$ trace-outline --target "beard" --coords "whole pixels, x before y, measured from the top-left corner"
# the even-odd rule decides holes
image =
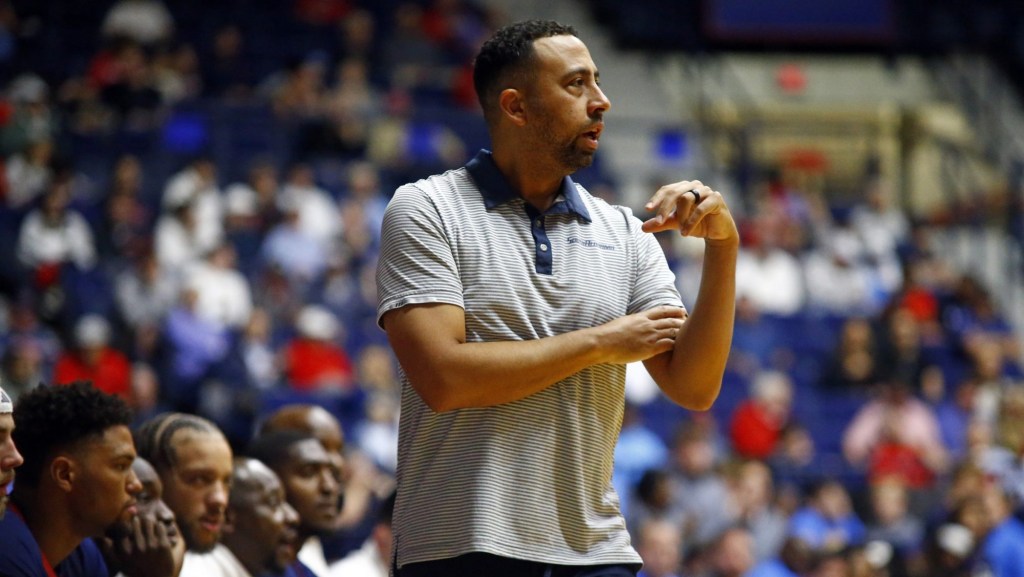
[[[536,135],[538,148],[551,150],[551,158],[569,174],[590,166],[594,159],[594,152],[581,149],[578,144],[583,132],[592,129],[594,123],[600,121],[600,117],[593,118],[586,124],[571,130],[558,130],[564,127],[565,123],[556,119],[545,111],[538,116],[538,123],[541,128]]]

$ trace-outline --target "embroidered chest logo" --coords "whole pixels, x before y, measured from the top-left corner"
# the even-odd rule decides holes
[[[597,241],[586,239],[581,239],[577,237],[569,237],[566,242],[571,245],[576,244],[585,247],[612,251],[616,250],[616,246],[612,244],[602,243]]]

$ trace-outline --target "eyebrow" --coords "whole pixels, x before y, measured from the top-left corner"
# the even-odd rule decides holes
[[[568,79],[577,75],[592,76],[598,81],[600,78],[600,71],[596,69],[592,70],[586,67],[580,66],[571,69],[563,75],[563,79]]]

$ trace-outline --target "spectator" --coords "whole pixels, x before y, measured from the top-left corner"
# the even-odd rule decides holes
[[[336,344],[342,327],[334,314],[321,306],[309,305],[302,309],[296,320],[297,337],[285,346],[283,353],[283,369],[288,385],[298,391],[316,391],[338,393],[348,393],[352,390],[354,373],[350,359],[344,349]]]
[[[210,53],[200,60],[203,92],[204,96],[222,99],[227,102],[236,102],[246,100],[250,95],[255,82],[255,75],[251,59],[245,54],[245,40],[242,29],[236,24],[229,23],[216,30],[212,37],[212,45],[209,49]]]
[[[680,513],[686,521],[683,537],[690,547],[703,547],[709,545],[715,537],[733,523],[736,513],[730,506],[728,487],[724,479],[715,468],[715,452],[709,432],[695,421],[682,426],[676,436],[672,452],[674,468],[670,471],[673,484],[672,503],[680,509]]]
[[[174,22],[170,13],[160,0],[119,0],[107,11],[101,26],[102,34],[107,37],[121,37],[128,38],[144,46],[153,47],[166,42],[174,35]]]
[[[233,234],[244,233],[253,233],[261,239],[279,220],[278,197],[280,187],[277,169],[269,159],[258,159],[250,167],[245,181],[232,184],[225,189],[225,217],[228,230]]]
[[[788,535],[799,538],[818,551],[840,551],[850,545],[857,545],[864,542],[866,531],[864,524],[853,510],[847,489],[838,481],[826,479],[811,487],[808,492],[806,505],[794,513],[790,520]]]
[[[738,256],[736,281],[737,285],[737,298],[747,298],[762,313],[784,316],[791,316],[798,313],[804,305],[805,293],[804,279],[800,262],[791,254],[780,247],[778,239],[783,222],[767,217],[752,219],[752,229]]]
[[[16,152],[7,159],[5,169],[6,190],[5,195],[5,203],[8,207],[19,210],[26,209],[47,190],[53,179],[52,163],[54,152],[54,143],[48,139],[39,139],[28,142],[23,149]]]
[[[190,203],[193,207],[194,229],[190,229],[190,236],[201,254],[218,244],[223,236],[223,214],[222,197],[217,180],[217,167],[210,157],[198,156],[170,178],[165,186],[161,202],[165,211],[174,211]]]
[[[754,566],[744,577],[800,577],[811,574],[810,571],[815,559],[815,553],[808,543],[797,537],[790,536],[785,539],[778,556],[762,561]]]
[[[753,460],[738,464],[729,479],[732,501],[737,510],[737,520],[751,532],[754,559],[759,562],[776,556],[781,549],[786,532],[788,517],[775,503],[773,482],[771,472],[767,465],[759,461]]]
[[[204,259],[190,267],[185,273],[185,284],[195,291],[197,298],[195,312],[198,317],[204,321],[234,331],[242,329],[248,322],[253,306],[249,283],[237,268],[237,256],[234,248],[230,243],[221,242],[205,255]]]
[[[870,488],[871,512],[871,519],[867,527],[867,540],[872,541],[881,541],[889,544],[893,551],[893,564],[898,567],[901,574],[906,572],[917,573],[923,564],[924,526],[923,521],[910,512],[908,488],[899,478],[891,477],[876,481]]]
[[[64,264],[72,264],[82,269],[90,269],[95,265],[96,257],[92,234],[86,220],[77,212],[70,208],[70,182],[53,182],[46,192],[39,208],[29,213],[21,225],[17,246],[18,259],[34,274],[35,286],[44,288],[51,286],[58,280],[59,268]]]
[[[137,156],[127,154],[118,158],[111,173],[111,181],[104,205],[97,236],[98,251],[101,258],[117,264],[137,258],[149,249],[152,243],[151,236],[150,210],[142,202],[142,165]]]
[[[750,398],[742,403],[733,413],[730,429],[730,436],[734,450],[742,457],[757,459],[768,459],[775,451],[781,433],[788,423],[793,399],[793,385],[791,379],[785,373],[774,371],[764,371],[756,375],[751,385]]]
[[[665,520],[655,519],[649,519],[638,527],[635,537],[637,550],[643,561],[643,569],[638,573],[638,577],[680,577],[680,572],[682,562],[681,553],[683,547],[681,531],[679,526]]]
[[[320,539],[328,536],[336,530],[342,496],[340,483],[334,473],[330,455],[321,443],[310,434],[292,430],[281,430],[258,436],[250,444],[247,452],[249,456],[262,462],[271,468],[281,481],[288,502],[298,514],[298,522],[296,542],[300,548],[298,558],[304,569],[322,577],[328,575],[328,564]]]
[[[341,221],[337,205],[327,192],[317,185],[312,168],[308,164],[298,163],[289,168],[287,179],[281,193],[282,204],[294,203],[299,213],[299,229],[319,242],[326,253],[340,234]]]
[[[27,339],[14,339],[9,342],[2,356],[2,362],[0,362],[0,380],[7,389],[10,397],[15,401],[21,396],[44,381],[43,366],[43,356],[38,345]]]
[[[119,396],[130,404],[133,403],[131,387],[131,369],[129,361],[124,354],[110,346],[111,331],[109,323],[104,317],[97,315],[86,315],[78,320],[75,327],[75,349],[61,355],[57,362],[54,372],[54,384],[61,385],[84,380],[92,382],[94,386],[105,393]]]
[[[849,464],[868,468],[869,480],[892,474],[900,476],[911,488],[920,489],[931,486],[936,474],[945,472],[949,464],[947,451],[942,442],[938,422],[933,410],[911,394],[906,383],[893,379],[884,383],[877,396],[858,411],[843,433],[843,453]]]
[[[840,332],[839,341],[828,360],[821,378],[824,387],[836,389],[849,389],[862,393],[867,389],[877,384],[882,375],[874,330],[869,319],[860,315],[844,320]]]
[[[613,465],[612,484],[620,498],[622,514],[630,519],[631,496],[637,484],[646,471],[663,466],[668,455],[668,450],[663,441],[644,424],[640,409],[634,404],[627,401],[623,416],[623,423],[613,457]],[[637,363],[639,369],[642,365]]]
[[[91,577],[106,577],[109,573],[98,548],[89,538],[102,537],[113,524],[127,522],[135,512],[136,502],[141,486],[131,467],[136,455],[129,426],[131,415],[127,405],[119,398],[102,393],[87,383],[80,382],[61,387],[40,387],[22,396],[13,415],[17,426],[11,438],[26,458],[11,496],[11,510],[0,523],[0,574],[12,577],[33,577],[38,575],[73,574]]]
[[[135,132],[145,132],[158,128],[164,104],[161,94],[155,84],[152,65],[140,46],[128,43],[118,54],[118,65],[119,73],[115,79],[101,89],[99,96],[102,103],[114,113],[114,121],[120,129]]]
[[[184,269],[189,265],[199,261],[203,256],[216,245],[216,241],[205,240],[200,234],[196,217],[196,202],[189,198],[183,198],[179,204],[165,206],[164,214],[158,219],[154,236],[154,249],[158,264],[163,271],[173,276],[176,282],[180,282]]]
[[[202,319],[197,312],[198,297],[194,288],[188,287],[182,290],[179,304],[169,312],[162,327],[166,377],[165,398],[176,409],[194,411],[197,406],[200,385],[216,366],[226,358],[230,350],[230,337],[226,328],[221,324]]]
[[[280,223],[273,227],[264,240],[260,250],[264,263],[281,271],[289,280],[296,289],[300,290],[320,278],[327,266],[328,262],[324,243],[301,227],[301,210],[297,200],[290,197],[283,197],[278,205],[283,218]]]
[[[48,142],[52,143],[59,134],[58,114],[51,103],[49,86],[42,78],[32,73],[26,73],[16,76],[7,86],[6,95],[12,107],[11,115],[0,129],[0,153],[7,157],[27,150],[32,143]]]
[[[752,536],[748,530],[740,526],[731,526],[724,530],[713,542],[708,553],[708,562],[711,577],[742,577],[755,565]]]
[[[9,493],[13,483],[14,470],[23,463],[23,459],[14,442],[12,434],[15,427],[13,416],[13,404],[12,400],[3,389],[0,389],[0,520],[2,520],[6,511]]]
[[[146,359],[151,356],[157,344],[159,329],[167,315],[176,303],[179,295],[176,282],[173,276],[159,267],[156,255],[151,252],[145,252],[127,269],[117,275],[114,285],[116,309],[119,317],[133,335],[136,351]]]
[[[994,577],[1018,577],[1024,574],[1024,522],[1012,515],[1015,505],[1011,487],[1007,486],[1004,479],[995,478],[985,484],[982,491],[982,499],[984,514],[984,535],[978,536],[980,543],[979,548],[981,565]]]
[[[270,315],[263,309],[258,307],[253,310],[248,323],[243,333],[240,347],[249,382],[258,389],[269,390],[280,382],[280,369],[277,356],[271,341],[273,329]]]
[[[135,433],[139,454],[153,465],[163,485],[165,502],[174,513],[187,548],[179,577],[210,577],[216,574],[205,572],[210,556],[222,557],[227,553],[219,542],[225,526],[229,490],[232,482],[231,449],[222,432],[212,423],[200,417],[181,413],[163,413],[143,423]]]

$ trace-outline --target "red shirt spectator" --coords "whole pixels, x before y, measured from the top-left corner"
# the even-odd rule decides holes
[[[119,395],[127,400],[131,400],[131,365],[124,354],[108,346],[110,327],[104,318],[96,315],[87,315],[78,322],[75,330],[76,350],[63,352],[58,359],[54,371],[54,383],[59,384],[68,384],[79,380],[91,381],[96,388],[107,393]]]
[[[792,384],[788,376],[782,373],[773,371],[766,371],[756,375],[751,388],[751,398],[740,405],[733,414],[730,426],[730,435],[734,450],[743,457],[758,459],[765,459],[773,454],[782,432],[789,419],[792,400]]]
[[[346,391],[351,387],[354,373],[350,359],[344,349],[334,342],[339,330],[338,320],[329,310],[318,306],[307,306],[300,313],[295,323],[300,335],[285,347],[283,361],[285,376],[291,387],[299,391],[328,390],[332,389]]]

